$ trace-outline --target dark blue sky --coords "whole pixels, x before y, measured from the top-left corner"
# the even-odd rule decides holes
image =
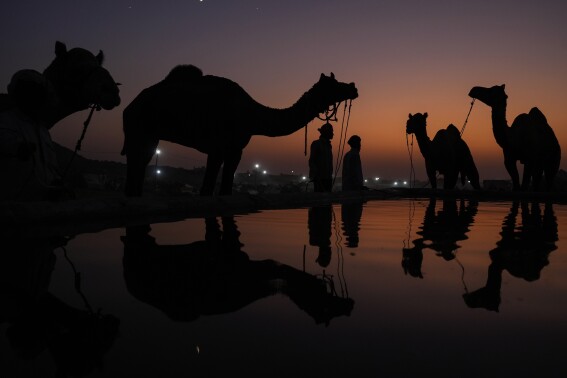
[[[324,73],[334,72],[338,80],[356,83],[361,96],[353,104],[348,133],[361,135],[363,142],[362,155],[365,175],[402,178],[409,173],[409,160],[404,128],[408,113],[428,112],[430,135],[451,123],[461,127],[470,106],[469,89],[476,85],[489,86],[505,83],[508,95],[508,121],[536,105],[544,112],[562,144],[567,140],[567,115],[565,110],[567,81],[567,30],[564,26],[567,2],[546,0],[440,1],[399,0],[381,1],[214,1],[72,1],[6,0],[0,5],[1,33],[0,87],[4,92],[13,72],[23,68],[44,69],[54,57],[55,40],[64,41],[68,47],[83,47],[95,52],[102,48],[106,56],[105,66],[122,85],[121,89],[122,105],[112,111],[96,113],[83,145],[83,156],[104,160],[123,160],[119,154],[122,142],[121,112],[123,108],[143,89],[159,81],[177,64],[190,63],[199,66],[204,73],[227,77],[237,82],[262,104],[278,108],[290,106]],[[254,137],[245,151],[239,171],[247,170],[257,161],[272,172],[307,172],[307,159],[304,155],[304,131],[299,131],[289,136],[276,138]],[[500,149],[492,138],[489,109],[479,102],[474,108],[464,135],[477,162],[482,179],[507,178]],[[206,158],[193,150],[163,143],[161,160],[168,165],[189,167],[203,166]],[[68,117],[53,129],[52,138],[73,149],[87,112]],[[418,179],[425,177],[421,155],[416,151],[414,156]],[[308,140],[317,138],[317,120],[308,129]],[[334,150],[338,151],[338,140],[334,140]]]

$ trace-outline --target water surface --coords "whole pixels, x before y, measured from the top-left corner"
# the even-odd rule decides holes
[[[65,238],[14,239],[3,252],[0,324],[0,377],[41,377],[70,376],[111,377],[220,377],[224,376],[301,377],[413,377],[422,375],[444,377],[566,377],[567,332],[567,259],[565,252],[567,205],[546,205],[542,203],[481,202],[423,199],[341,204],[307,209],[275,210],[243,215],[134,226]]]

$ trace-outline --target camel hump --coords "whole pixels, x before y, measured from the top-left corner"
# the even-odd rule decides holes
[[[179,65],[174,67],[165,78],[164,81],[186,82],[188,81],[190,82],[200,78],[203,76],[202,70],[197,67],[193,65]]]
[[[461,136],[460,132],[455,125],[451,124],[446,128],[446,129],[449,136],[453,138],[461,138]]]
[[[529,115],[539,122],[543,122],[543,123],[547,124],[547,120],[545,116],[537,107],[534,107],[530,110]]]
[[[540,129],[547,130],[545,129],[551,128],[550,127],[545,116],[537,107],[534,107],[530,110],[529,115],[533,123]]]

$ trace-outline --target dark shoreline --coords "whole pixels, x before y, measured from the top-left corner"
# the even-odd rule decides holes
[[[450,198],[497,202],[524,201],[561,204],[567,204],[567,192],[540,193],[509,192],[499,191],[438,190],[407,188],[392,188],[383,190],[372,190],[356,192],[261,194],[235,194],[231,196],[214,196],[210,197],[190,196],[145,196],[137,198],[128,198],[118,194],[113,195],[53,202],[42,201],[36,202],[1,202],[0,207],[2,234],[7,236],[11,233],[34,235],[73,235],[136,224],[144,224],[176,221],[188,218],[199,218],[216,216],[246,214],[266,210],[302,208],[338,203],[377,200],[397,199]]]

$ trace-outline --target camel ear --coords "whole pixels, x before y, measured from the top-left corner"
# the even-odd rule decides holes
[[[412,118],[412,114],[410,112],[408,115],[408,118]]]
[[[100,64],[98,65],[102,65],[104,60],[104,55],[102,51],[103,50],[99,50],[99,52],[96,56],[97,62]]]
[[[424,114],[424,118],[427,118],[428,117],[428,113],[426,111]]]
[[[505,84],[503,84],[501,85],[502,89],[505,89]]]
[[[59,41],[56,41],[55,48],[55,53],[56,57],[60,57],[58,56],[65,54],[67,51],[66,45],[63,43]]]
[[[331,76],[329,76],[333,79],[335,79],[335,76],[333,72],[331,72]]]
[[[320,79],[321,80],[323,80],[325,77],[326,76],[322,73],[321,72]]]

